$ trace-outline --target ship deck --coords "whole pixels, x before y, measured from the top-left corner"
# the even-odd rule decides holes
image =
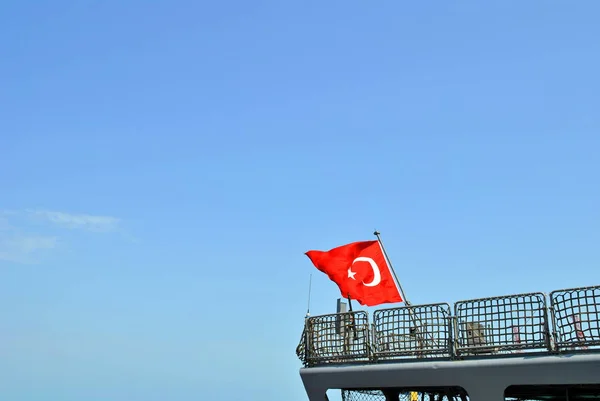
[[[318,316],[307,318],[297,353],[304,365],[300,373],[310,400],[323,400],[323,394],[330,389],[340,389],[344,393],[368,390],[381,393],[380,399],[400,399],[402,394],[416,393],[421,395],[432,394],[428,399],[440,398],[442,393],[455,389],[463,389],[448,398],[479,400],[531,399],[600,399],[600,286],[553,291],[547,296],[541,292],[459,301],[451,308],[449,304],[416,305],[376,310],[371,320],[367,312],[359,311]],[[551,396],[570,392],[569,398],[558,398]]]

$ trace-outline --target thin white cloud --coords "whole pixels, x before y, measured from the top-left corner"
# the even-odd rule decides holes
[[[53,249],[57,246],[58,241],[57,237],[33,235],[17,235],[10,233],[0,233],[0,260],[21,263],[34,263],[38,255],[41,251]]]
[[[39,262],[47,252],[63,245],[60,240],[61,229],[83,230],[94,232],[112,232],[116,231],[122,234],[121,221],[116,217],[81,214],[74,214],[63,212],[43,210],[0,210],[0,261],[26,264]]]
[[[73,214],[62,212],[41,210],[29,211],[29,212],[36,216],[44,219],[50,222],[60,226],[72,229],[82,229],[91,231],[102,232],[114,231],[118,228],[120,221],[118,218],[107,216],[102,216],[82,214]]]

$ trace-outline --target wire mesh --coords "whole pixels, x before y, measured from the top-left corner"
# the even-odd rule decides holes
[[[469,398],[465,390],[450,388],[442,390],[438,389],[433,389],[430,391],[397,391],[390,394],[390,400],[399,401],[468,401]],[[342,401],[386,401],[385,393],[381,390],[353,390],[341,390]]]
[[[524,350],[533,351],[547,351],[549,346],[549,334],[545,294],[539,293],[524,294],[460,301],[455,304],[455,351],[456,355],[481,354],[503,354],[517,352]]]
[[[307,319],[305,338],[305,347],[306,361],[308,365],[323,363],[341,362],[350,360],[355,361],[367,360],[370,354],[369,327],[367,312],[362,311],[333,314],[312,317]]]
[[[427,305],[411,306],[378,310],[374,313],[374,356],[380,359],[399,357],[413,357],[417,358],[451,356],[451,329],[450,306],[444,303]]]
[[[553,291],[550,295],[550,308],[546,308],[546,297],[541,293],[533,293],[460,301],[454,304],[453,315],[449,305],[445,303],[375,310],[373,323],[371,329],[366,311],[359,311],[317,316],[306,319],[300,342],[295,352],[306,367],[325,363],[374,361],[382,359],[439,358],[453,358],[474,355],[485,356],[531,352],[546,352],[556,350],[581,350],[600,351],[600,286],[593,286]],[[553,334],[549,329],[549,318],[553,324]]]
[[[305,367],[307,365],[306,352],[306,344],[307,340],[306,333],[306,321],[303,329],[299,343],[296,349],[296,355],[303,363]]]
[[[341,390],[342,397],[342,401],[386,401],[386,398],[381,390]]]
[[[600,286],[593,286],[553,291],[550,295],[551,306],[555,335],[555,343],[559,350],[570,349],[586,349],[589,347],[597,348],[600,344]]]

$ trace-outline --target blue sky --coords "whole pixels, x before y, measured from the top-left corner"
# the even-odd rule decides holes
[[[10,401],[163,400],[306,400],[294,351],[300,337],[306,306],[309,274],[313,273],[312,314],[333,313],[338,290],[303,254],[308,249],[327,249],[352,241],[372,238],[373,228],[380,230],[392,261],[412,303],[426,303],[599,284],[600,157],[599,4],[593,1],[412,2],[272,1],[7,1],[0,7],[0,317],[0,393]]]

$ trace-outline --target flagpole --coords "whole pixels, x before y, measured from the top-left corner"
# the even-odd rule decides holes
[[[409,313],[413,320],[415,324],[415,328],[420,327],[422,324],[421,320],[415,314],[411,307],[413,305],[407,299],[403,289],[389,258],[386,251],[381,239],[380,233],[375,229],[374,234],[377,238],[383,253],[389,265],[391,271],[395,279],[399,290],[403,298],[405,303],[409,308]],[[433,342],[435,342],[435,340],[432,333],[429,333]]]
[[[357,332],[354,315],[352,307],[352,303],[350,295],[351,294],[347,294],[347,297],[349,305],[350,318],[351,322],[350,324],[352,328],[354,336],[354,340],[358,339],[357,338]]]
[[[312,274],[310,274],[309,279],[308,298],[307,308],[307,312],[305,317],[308,318],[310,315],[310,310],[311,292],[312,278]]]
[[[407,306],[411,306],[411,304],[409,300],[408,300],[400,282],[389,258],[386,251],[381,239],[380,234],[381,233],[376,230],[375,229],[374,234],[376,236],[381,248],[384,255],[386,259],[392,273],[395,279],[396,283],[404,301]]]

